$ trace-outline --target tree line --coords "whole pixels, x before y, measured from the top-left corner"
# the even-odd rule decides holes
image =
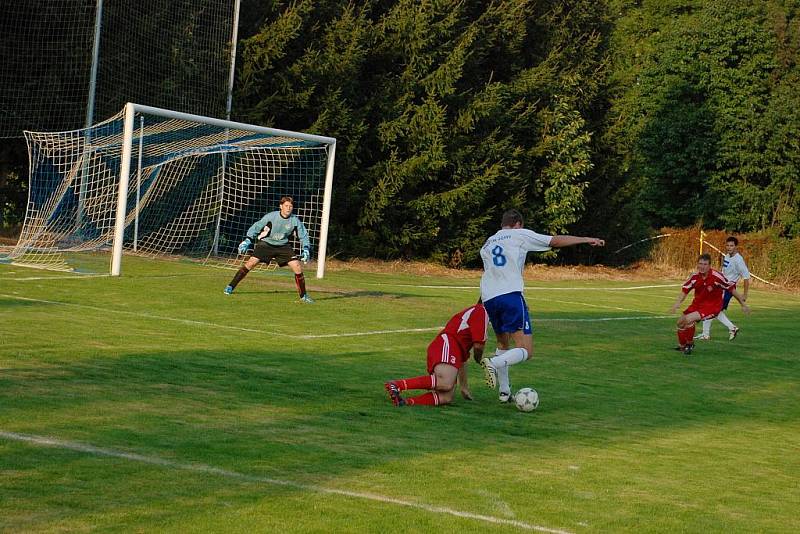
[[[662,226],[702,225],[736,232],[770,229],[784,236],[800,236],[800,2],[783,0],[714,2],[710,0],[651,2],[625,0],[369,1],[357,3],[303,0],[251,6],[240,50],[236,109],[243,120],[309,130],[338,138],[333,239],[336,249],[354,255],[431,258],[454,265],[475,265],[483,238],[497,227],[500,213],[506,206],[521,209],[530,227],[545,232],[566,232],[608,236],[611,246],[627,244]]]
[[[740,1],[528,0],[465,1],[457,0],[270,1],[243,0],[234,102],[235,120],[332,136],[338,139],[331,233],[331,250],[342,255],[430,259],[454,266],[475,266],[479,261],[478,250],[486,236],[496,230],[502,210],[512,206],[524,212],[527,226],[542,232],[599,235],[609,240],[605,251],[574,250],[569,260],[616,261],[613,251],[663,226],[701,225],[735,232],[769,230],[786,237],[800,237],[800,2],[793,0]],[[625,254],[642,252],[632,246]]]

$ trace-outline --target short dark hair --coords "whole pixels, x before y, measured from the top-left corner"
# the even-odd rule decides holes
[[[699,261],[703,260],[709,262],[707,263],[711,263],[711,255],[707,253],[704,253],[699,256],[698,261]]]
[[[733,236],[729,236],[726,240],[726,244],[728,242],[733,242],[735,246],[738,246],[738,240],[737,238]]]
[[[293,198],[290,196],[282,196],[280,200],[279,205],[281,205],[287,201],[293,204]]]
[[[518,223],[523,224],[523,218],[521,214],[518,210],[514,209],[509,209],[503,213],[501,224],[501,227],[513,227]]]

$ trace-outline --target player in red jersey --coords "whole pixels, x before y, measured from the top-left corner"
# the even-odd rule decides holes
[[[427,353],[427,370],[429,374],[411,378],[394,380],[385,383],[385,388],[395,406],[429,405],[434,406],[449,404],[453,401],[456,382],[459,382],[461,395],[467,400],[471,400],[472,396],[467,383],[466,364],[471,349],[476,362],[480,362],[487,337],[488,316],[480,300],[478,303],[456,313],[428,346]],[[400,392],[410,389],[423,389],[429,392],[413,397],[403,398]]]
[[[687,355],[691,354],[694,347],[695,322],[713,318],[722,311],[724,291],[730,292],[740,303],[744,312],[749,315],[750,310],[742,296],[735,289],[735,283],[730,281],[721,273],[711,268],[711,258],[709,254],[703,254],[699,256],[697,266],[698,272],[692,274],[683,284],[680,295],[670,310],[675,313],[690,291],[695,290],[695,295],[692,302],[679,319],[677,323],[677,331],[679,346],[675,348]]]

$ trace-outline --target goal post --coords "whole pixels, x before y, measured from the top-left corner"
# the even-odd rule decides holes
[[[328,145],[328,154],[325,172],[324,190],[318,249],[317,278],[323,278],[325,267],[325,255],[327,251],[327,237],[329,224],[336,139],[322,136],[258,126],[231,121],[200,116],[131,103],[127,103],[124,109],[124,122],[122,164],[120,173],[118,199],[112,254],[111,276],[121,275],[121,267],[130,174],[130,167],[134,137],[134,119],[137,112],[177,120],[202,123],[223,128],[227,130],[247,130],[277,137],[295,138]]]
[[[286,194],[295,198],[295,212],[308,230],[317,261],[316,277],[324,277],[330,214],[336,140],[334,138],[207,117],[128,102],[121,113],[88,129],[50,133],[26,132],[31,165],[28,210],[19,242],[12,252],[10,260],[22,265],[76,271],[70,264],[78,254],[111,252],[110,275],[119,276],[122,270],[123,253],[141,256],[186,256],[216,265],[237,266],[242,259],[235,250],[251,224],[268,212],[278,209],[279,199]]]

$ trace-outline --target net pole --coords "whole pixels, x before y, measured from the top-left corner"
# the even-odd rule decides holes
[[[238,29],[240,10],[240,0],[235,0],[234,7],[234,12],[231,41],[231,56],[228,82],[226,106],[226,119],[230,121],[232,108],[232,99],[234,84],[235,67],[237,50]]]
[[[240,13],[240,0],[235,0],[234,9],[231,42],[231,55],[226,102],[226,120],[230,121],[232,109],[232,99],[234,83],[235,68],[237,48],[239,15]],[[227,159],[227,152],[222,152],[222,160],[220,182],[218,197],[219,212],[217,216],[215,231],[212,250],[214,255],[218,255],[221,222],[224,197],[224,187],[226,175]],[[229,129],[226,127],[225,134],[226,144],[229,137]]]
[[[140,135],[138,153],[137,178],[136,183],[136,206],[134,226],[134,232],[133,249],[136,253],[138,246],[139,211],[140,199],[140,192],[142,172],[143,145],[144,133],[144,117],[140,115]]]
[[[134,122],[134,117],[136,106],[132,103],[127,103],[125,107],[123,136],[120,177],[118,189],[117,208],[112,253],[111,276],[119,276],[121,272],[121,265],[128,191]]]
[[[86,133],[84,144],[87,148],[90,144],[91,136],[90,129],[93,123],[95,102],[96,86],[97,75],[99,60],[99,51],[102,25],[103,5],[103,0],[97,0],[96,5],[93,46],[92,47],[92,59],[84,125]],[[88,166],[88,161],[82,169],[79,188],[77,214],[77,221],[79,226],[83,224],[85,198],[87,188]],[[88,155],[88,150],[84,152]]]
[[[222,213],[223,213],[224,193],[227,159],[227,153],[223,152],[221,155],[221,169],[220,180],[217,197],[218,212],[216,217],[215,230],[212,249],[213,255],[218,255]],[[229,129],[225,129],[225,138],[227,143],[229,135]]]
[[[321,218],[320,237],[316,277],[320,279],[324,277],[327,248],[328,233],[331,204],[332,188],[334,165],[335,158],[336,140],[328,145],[328,156],[326,168],[325,183],[322,214]]]
[[[90,128],[94,120],[94,113],[96,86],[99,57],[99,48],[100,44],[103,9],[103,0],[97,0],[95,18],[94,37],[92,55],[92,61],[90,75],[85,122],[85,128]]]

